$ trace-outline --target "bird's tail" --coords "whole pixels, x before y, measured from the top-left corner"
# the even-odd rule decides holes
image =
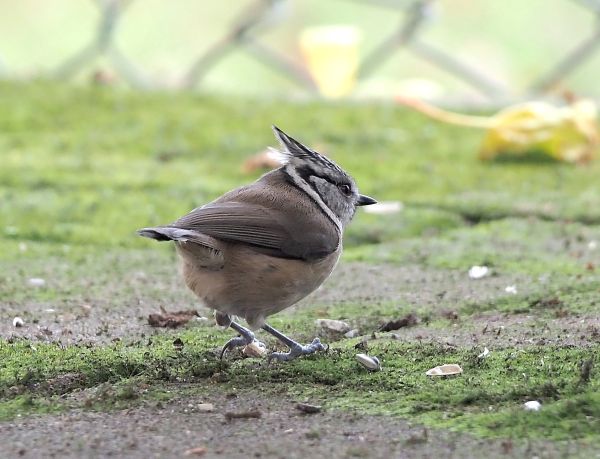
[[[151,227],[138,230],[137,233],[141,236],[161,241],[174,241],[183,243],[188,242],[201,245],[215,252],[219,252],[220,254],[221,247],[218,241],[211,237],[192,230],[173,227]]]
[[[138,235],[160,241],[167,241],[172,240],[174,241],[185,242],[196,239],[198,235],[196,232],[179,228],[169,227],[153,227],[149,228],[144,228],[137,231]]]

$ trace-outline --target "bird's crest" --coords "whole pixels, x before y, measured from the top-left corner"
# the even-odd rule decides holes
[[[275,126],[272,126],[275,136],[279,140],[282,150],[277,150],[271,149],[272,152],[282,164],[290,164],[297,168],[304,166],[309,166],[317,172],[336,172],[340,174],[346,174],[339,166],[323,155],[313,150],[291,137]]]

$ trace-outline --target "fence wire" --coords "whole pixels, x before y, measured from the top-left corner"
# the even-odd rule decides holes
[[[455,77],[481,94],[491,101],[504,99],[507,95],[503,84],[478,71],[477,67],[456,57],[454,52],[428,42],[422,36],[423,26],[427,23],[438,0],[360,0],[360,4],[378,8],[384,8],[399,18],[398,25],[392,33],[382,39],[359,63],[358,79],[365,79],[374,73],[399,50],[404,50]],[[191,88],[201,87],[203,81],[221,60],[234,52],[242,52],[288,78],[296,84],[310,91],[317,91],[317,86],[306,67],[288,58],[284,52],[266,44],[260,37],[273,28],[280,25],[286,20],[280,11],[288,0],[257,0],[240,11],[233,23],[214,44],[194,60],[192,64],[180,77],[178,87]],[[83,44],[81,49],[58,65],[50,75],[62,80],[69,80],[95,60],[101,57],[107,58],[118,74],[134,88],[148,88],[152,86],[150,79],[116,43],[121,19],[135,0],[92,0],[98,12],[96,31],[91,42]],[[542,95],[551,91],[569,75],[590,60],[600,47],[600,0],[564,0],[577,3],[596,19],[594,28],[590,36],[582,36],[576,46],[556,61],[550,70],[534,79],[528,86],[527,93],[535,95]],[[0,42],[0,74],[10,75],[10,69],[2,57],[2,46]]]

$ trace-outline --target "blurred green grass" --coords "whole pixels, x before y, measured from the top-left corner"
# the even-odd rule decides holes
[[[138,227],[170,222],[182,214],[232,188],[255,179],[257,175],[247,176],[240,171],[243,161],[266,146],[275,144],[269,125],[276,124],[309,145],[318,145],[355,176],[362,191],[381,200],[401,200],[408,208],[402,216],[378,217],[360,214],[348,234],[349,245],[381,236],[364,234],[365,227],[380,228],[385,240],[442,232],[482,220],[508,216],[536,216],[546,219],[568,219],[594,223],[600,221],[600,199],[595,186],[600,167],[597,162],[585,168],[562,164],[508,163],[484,163],[475,158],[480,132],[442,125],[393,105],[300,103],[232,98],[217,98],[188,94],[143,94],[104,88],[78,88],[48,83],[23,84],[2,82],[0,86],[0,203],[0,245],[25,240],[71,244],[140,247],[146,243],[133,235]]]
[[[600,164],[581,167],[558,163],[482,163],[476,157],[480,132],[437,123],[391,104],[295,102],[216,97],[195,94],[138,93],[112,88],[80,88],[42,81],[31,83],[0,83],[0,302],[11,306],[30,302],[81,303],[89,301],[108,307],[135,304],[143,287],[147,301],[157,305],[189,302],[189,295],[174,279],[175,255],[170,244],[155,244],[135,236],[138,227],[169,222],[191,209],[259,176],[242,173],[243,160],[275,142],[269,127],[274,123],[307,144],[323,150],[354,175],[362,191],[381,200],[402,200],[405,209],[394,215],[372,215],[361,210],[345,235],[345,260],[422,266],[468,282],[466,271],[472,264],[486,264],[505,281],[519,279],[519,295],[502,294],[482,302],[467,298],[451,304],[465,322],[480,312],[525,312],[542,318],[556,317],[557,310],[544,311],[543,300],[556,298],[568,314],[597,314],[598,271],[585,265],[597,262],[598,253],[588,249],[589,241],[600,241],[600,195],[595,191]],[[428,424],[473,431],[481,435],[518,435],[529,420],[520,405],[529,397],[542,397],[546,409],[535,420],[532,436],[596,438],[598,404],[596,375],[588,387],[578,382],[580,359],[598,359],[592,336],[589,348],[535,346],[527,352],[512,347],[495,350],[489,363],[473,360],[480,350],[378,340],[370,350],[385,357],[386,372],[368,375],[353,362],[354,340],[335,343],[333,353],[256,371],[252,363],[236,360],[221,374],[234,385],[261,381],[294,383],[296,393],[324,396],[336,407],[408,416]],[[141,374],[154,382],[174,376],[197,377],[196,371],[216,371],[217,362],[201,363],[197,360],[228,337],[214,328],[170,333],[151,344],[95,346],[82,353],[78,347],[41,344],[36,355],[26,341],[0,341],[6,367],[0,373],[0,387],[37,382],[70,371],[83,372],[90,384],[126,381]],[[333,316],[375,327],[382,317],[412,312],[403,301],[379,302],[375,299],[326,305]],[[422,372],[438,362],[440,354],[463,363],[468,372],[442,386],[426,379]],[[292,316],[274,317],[273,325],[286,326],[303,337],[313,336],[315,311],[324,305],[314,304]],[[2,402],[0,418],[32,410],[28,394]],[[172,362],[172,337],[182,335],[191,354]],[[440,327],[438,302],[418,308],[417,313],[432,316],[431,328]],[[45,289],[27,289],[27,279],[35,275],[49,280]],[[151,275],[141,286],[132,281],[143,268]],[[541,354],[558,367],[538,366]],[[417,279],[407,290],[423,288]],[[149,346],[152,359],[144,358]]]

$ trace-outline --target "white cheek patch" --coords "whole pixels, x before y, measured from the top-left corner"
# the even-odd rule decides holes
[[[290,176],[296,185],[314,199],[314,200],[325,213],[333,222],[336,226],[341,234],[343,230],[342,224],[340,220],[332,211],[326,204],[318,193],[305,181],[300,177],[292,165],[288,163],[285,167],[286,173]]]
[[[343,193],[338,187],[327,180],[317,176],[310,176],[309,179],[314,185],[321,197],[325,197],[330,199],[326,199],[328,206],[333,212],[337,216],[341,215],[348,216],[348,220],[341,223],[343,224],[351,220],[355,212],[355,207],[353,202],[349,202],[350,198]]]

